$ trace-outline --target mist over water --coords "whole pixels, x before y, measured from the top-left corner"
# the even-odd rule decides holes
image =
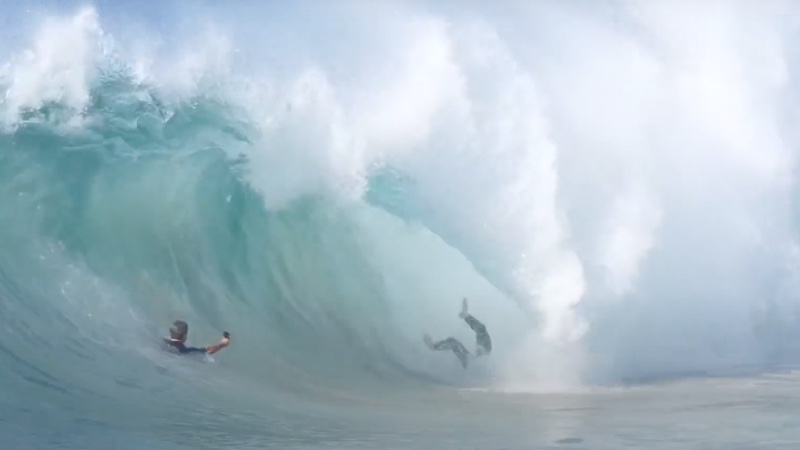
[[[381,407],[371,393],[459,386],[515,391],[558,392],[689,375],[764,370],[798,363],[798,275],[795,78],[798,8],[788,3],[707,2],[702,4],[566,3],[395,2],[277,3],[162,2],[142,7],[101,1],[94,4],[11,5],[2,15],[0,97],[0,378],[21,393],[0,395],[0,403],[12,414],[24,398],[58,396],[49,407],[93,417],[122,400],[136,413],[222,407],[246,415],[267,403],[276,414],[309,416],[323,422],[339,401]],[[494,352],[464,371],[452,355],[425,349],[421,335],[455,336],[474,349],[474,334],[457,317],[462,296],[493,336]],[[229,329],[234,344],[201,369],[163,353],[157,341],[178,316],[191,323],[190,343],[204,346]],[[80,407],[69,398],[76,391],[97,399]]]

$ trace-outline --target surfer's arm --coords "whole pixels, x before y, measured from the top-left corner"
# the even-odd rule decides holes
[[[207,352],[207,354],[211,355],[215,353],[228,346],[230,341],[229,337],[224,337],[224,338],[220,340],[220,342],[216,344],[210,345],[206,348]]]

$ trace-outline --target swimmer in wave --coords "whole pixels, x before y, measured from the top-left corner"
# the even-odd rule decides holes
[[[176,320],[170,328],[170,338],[163,338],[165,343],[172,348],[176,349],[179,354],[188,354],[195,353],[211,355],[228,346],[230,342],[230,334],[226,331],[223,332],[223,338],[217,344],[213,344],[206,347],[187,347],[185,343],[188,336],[188,324],[184,321],[180,320]]]

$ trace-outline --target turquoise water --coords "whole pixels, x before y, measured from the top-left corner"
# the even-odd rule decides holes
[[[5,30],[0,47],[0,373],[0,440],[11,448],[297,448],[594,448],[796,448],[797,370],[800,365],[794,170],[793,77],[793,7],[588,5],[455,2],[230,3],[169,1],[146,4],[101,1],[89,6],[64,2],[10,7],[0,14]],[[427,350],[421,336],[456,337],[474,350],[474,334],[458,317],[462,297],[493,336],[494,351],[463,369],[452,354]],[[233,343],[208,361],[166,353],[160,342],[175,318],[190,322],[189,345],[208,345],[229,330]]]

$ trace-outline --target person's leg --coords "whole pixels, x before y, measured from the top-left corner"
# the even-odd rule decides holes
[[[426,343],[431,349],[441,351],[450,350],[456,355],[464,368],[466,369],[468,364],[469,351],[466,348],[460,341],[452,337],[437,342],[433,342],[430,337],[426,334],[425,339]]]
[[[477,348],[476,352],[478,356],[490,353],[492,349],[491,339],[484,325],[479,321],[473,317],[468,315],[464,320],[465,320],[476,334],[476,340]]]
[[[452,337],[448,337],[448,338],[438,342],[432,344],[432,348],[435,350],[451,350],[456,349],[460,347],[465,347],[458,340]]]
[[[462,319],[469,325],[472,330],[476,332],[476,334],[481,334],[486,333],[486,329],[485,325],[478,320],[472,316],[467,313]]]
[[[471,329],[477,333],[481,333],[485,332],[485,327],[483,324],[468,313],[468,303],[466,297],[462,301],[462,308],[458,316],[463,319],[471,328]]]
[[[469,314],[468,311],[467,299],[465,298],[462,303],[462,310],[459,315],[470,327],[476,334],[476,342],[478,347],[477,354],[478,356],[490,353],[492,348],[491,339],[484,324]]]

